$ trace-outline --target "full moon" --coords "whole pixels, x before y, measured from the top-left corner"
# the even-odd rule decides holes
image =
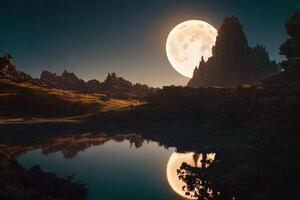
[[[166,51],[168,59],[170,63],[177,72],[188,78],[192,78],[195,67],[198,66],[201,59],[203,55],[205,61],[212,56],[212,48],[215,44],[216,39],[217,35],[217,30],[211,25],[203,21],[199,20],[188,20],[177,25],[169,34],[166,44]]]

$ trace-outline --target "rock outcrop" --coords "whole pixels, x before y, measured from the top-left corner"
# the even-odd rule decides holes
[[[73,73],[71,73],[65,70],[60,76],[56,74],[47,71],[43,71],[41,75],[41,81],[50,87],[59,89],[68,90],[73,90],[85,93],[101,93],[105,94],[110,97],[125,99],[130,98],[137,98],[144,97],[154,91],[154,88],[151,88],[144,84],[136,83],[138,84],[133,84],[129,81],[128,81],[121,77],[117,77],[116,73],[109,73],[105,80],[102,83],[95,79],[85,82],[84,80],[80,79]]]
[[[114,96],[118,98],[122,98],[128,96],[128,97],[132,97],[139,96],[144,97],[148,95],[154,91],[156,89],[148,87],[146,84],[141,84],[139,83],[133,84],[129,81],[128,81],[121,77],[117,77],[115,73],[109,73],[107,77],[104,82],[100,83],[101,87],[100,85],[101,91],[102,91],[109,96]]]
[[[300,10],[293,15],[293,17],[286,23],[286,27],[287,33],[291,36],[280,48],[280,52],[281,54],[286,56],[288,60],[282,62],[281,65],[287,72],[292,72],[290,73],[299,72],[300,70]]]
[[[0,57],[0,80],[5,80],[19,83],[24,82],[28,82],[32,83],[41,84],[41,83],[38,79],[34,79],[29,75],[21,71],[16,70],[15,65],[12,64],[11,59],[12,61],[12,56],[9,54],[7,54],[2,57]]]
[[[83,92],[87,90],[86,84],[83,80],[78,78],[75,74],[66,70],[60,75],[62,76],[59,76],[54,73],[52,73],[47,71],[43,71],[41,74],[40,78],[47,86],[59,89],[66,90],[74,90],[78,91]]]
[[[218,32],[216,43],[212,50],[212,56],[206,62],[202,59],[198,67],[194,71],[193,77],[187,85],[191,87],[208,86],[232,86],[237,84],[254,82],[270,74],[279,72],[279,68],[275,61],[270,61],[268,53],[264,46],[258,45],[253,48],[249,48],[247,40],[242,27],[239,21],[236,17],[226,17]]]

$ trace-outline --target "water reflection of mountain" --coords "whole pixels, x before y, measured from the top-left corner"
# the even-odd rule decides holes
[[[9,157],[13,158],[29,150],[38,149],[57,149],[54,151],[60,151],[66,147],[61,144],[56,144],[57,138],[64,138],[62,132],[83,133],[95,133],[103,132],[108,134],[105,136],[117,141],[129,140],[134,147],[140,147],[145,140],[155,141],[160,145],[166,148],[171,147],[176,147],[177,152],[200,152],[204,153],[215,152],[217,155],[216,161],[206,170],[200,174],[201,176],[205,174],[218,190],[223,194],[230,197],[235,196],[240,199],[247,199],[247,197],[257,191],[265,197],[264,199],[275,199],[282,196],[274,195],[273,191],[282,187],[287,188],[289,197],[294,195],[292,189],[297,185],[299,164],[296,153],[296,148],[285,149],[282,145],[282,136],[277,134],[272,135],[273,139],[257,137],[257,133],[247,134],[241,130],[217,130],[201,127],[195,123],[182,123],[170,122],[163,125],[160,123],[144,124],[140,123],[100,124],[104,127],[93,126],[89,124],[73,125],[66,124],[62,125],[56,124],[40,125],[34,124],[28,125],[24,125],[19,129],[13,126],[6,126],[5,132],[8,134],[0,135],[1,139],[0,151],[5,153]],[[70,155],[75,155],[81,150],[85,150],[84,146],[97,145],[91,141],[104,136],[100,134],[93,134],[96,136],[72,136],[75,138],[69,140],[67,152],[75,151]],[[127,134],[124,136],[115,136],[124,133],[136,133],[142,136],[127,136],[135,134]],[[289,164],[289,168],[286,168],[285,162],[277,162],[285,157]],[[50,139],[45,139],[47,135],[51,135]],[[285,182],[287,177],[291,182]],[[75,143],[79,141],[86,141],[81,143]],[[293,139],[289,145],[293,145]],[[265,163],[271,163],[266,166]],[[263,187],[268,184],[267,188]],[[26,131],[28,133],[25,138]],[[66,140],[64,144],[68,144]]]
[[[143,145],[144,140],[141,136],[134,134],[127,134],[123,135],[109,136],[105,134],[84,134],[82,135],[71,135],[62,137],[58,137],[50,138],[43,142],[35,144],[36,143],[18,144],[0,144],[0,153],[4,155],[11,160],[15,160],[17,156],[21,155],[28,151],[36,149],[41,149],[42,154],[46,155],[57,152],[62,152],[65,158],[69,159],[75,157],[80,151],[84,151],[92,146],[102,145],[111,140],[118,142],[122,142],[128,140],[132,146],[133,144],[137,149]]]
[[[51,139],[48,144],[44,145],[42,148],[42,154],[47,155],[51,153],[60,152],[62,152],[65,158],[72,158],[77,155],[78,152],[83,151],[86,149],[90,148],[92,146],[101,145],[105,143],[111,139],[112,138],[104,134],[95,135],[85,134],[87,135],[73,136],[68,136],[60,138]]]
[[[147,139],[140,135],[130,133],[128,134],[109,135],[107,134],[93,134],[71,135],[67,135],[65,136],[44,138],[40,140],[34,140],[30,142],[19,142],[8,144],[0,144],[0,153],[4,154],[8,159],[14,160],[19,156],[31,150],[40,149],[42,154],[47,155],[52,153],[61,152],[66,159],[70,159],[76,156],[80,152],[85,150],[93,146],[97,146],[102,145],[109,141],[120,142],[120,143],[126,141],[130,143],[130,147],[139,148],[143,146],[144,142],[155,138],[160,139],[152,136]],[[174,191],[185,198],[194,199],[200,197],[215,195],[213,186],[204,175],[205,169],[212,164],[215,159],[216,153],[195,153],[191,152],[187,153],[182,153],[174,152],[170,158],[167,166],[167,176],[169,184]],[[158,144],[167,148],[173,143],[160,143]]]
[[[140,148],[144,143],[144,141],[154,141],[165,148],[176,147],[178,153],[193,152],[200,152],[204,154],[211,152],[215,152],[218,154],[218,158],[222,156],[222,153],[226,151],[218,142],[219,138],[224,141],[231,140],[227,138],[232,138],[232,134],[219,137],[216,141],[212,133],[204,128],[195,128],[194,123],[184,124],[185,123],[177,124],[172,123],[164,126],[153,124],[152,126],[134,125],[132,126],[129,124],[121,129],[117,128],[122,126],[109,127],[103,129],[86,125],[82,127],[89,127],[77,132],[103,132],[106,134],[85,134],[71,135],[61,134],[66,127],[60,130],[56,125],[50,126],[49,127],[47,134],[40,134],[41,131],[32,127],[28,127],[28,131],[30,131],[30,137],[17,137],[22,134],[13,135],[19,139],[12,138],[5,138],[0,143],[0,151],[10,159],[14,159],[27,151],[38,149],[41,149],[41,152],[46,155],[57,152],[62,152],[63,156],[68,159],[72,158],[78,154],[78,152],[83,151],[93,146],[102,145],[109,141],[120,142],[128,141],[131,147]],[[198,167],[201,165],[201,156],[197,154],[198,156],[192,158]],[[76,127],[67,127],[71,133],[76,131],[72,129],[80,129]],[[180,163],[175,170],[174,176],[178,178],[176,172],[182,163]],[[194,174],[196,179],[200,174]],[[186,137],[181,137],[183,132]],[[200,180],[204,180],[202,176]],[[217,144],[217,149],[214,144]]]

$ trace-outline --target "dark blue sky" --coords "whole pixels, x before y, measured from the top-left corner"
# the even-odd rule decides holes
[[[170,30],[180,22],[191,19],[199,19],[207,22],[218,28],[222,22],[225,16],[232,15],[239,17],[242,24],[250,45],[253,46],[258,43],[265,45],[270,54],[271,58],[279,60],[278,49],[280,45],[286,38],[284,23],[300,5],[299,0],[182,0],[84,0],[1,0],[0,13],[0,25],[1,29],[0,46],[0,52],[10,52],[14,57],[14,62],[18,68],[37,77],[43,69],[60,73],[66,69],[74,72],[85,80],[95,78],[103,80],[108,72],[114,72],[134,82],[141,82],[156,86],[175,84],[186,84],[188,80],[176,72],[169,64],[165,52],[165,41]]]

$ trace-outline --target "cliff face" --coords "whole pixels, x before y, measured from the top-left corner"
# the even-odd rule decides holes
[[[192,87],[207,86],[231,86],[236,84],[253,82],[271,73],[279,71],[279,68],[275,62],[271,62],[268,54],[265,48],[259,45],[253,48],[249,48],[247,40],[242,27],[238,19],[234,17],[226,17],[218,32],[216,43],[212,50],[213,54],[206,63],[203,59],[193,73],[193,77],[187,85]]]

